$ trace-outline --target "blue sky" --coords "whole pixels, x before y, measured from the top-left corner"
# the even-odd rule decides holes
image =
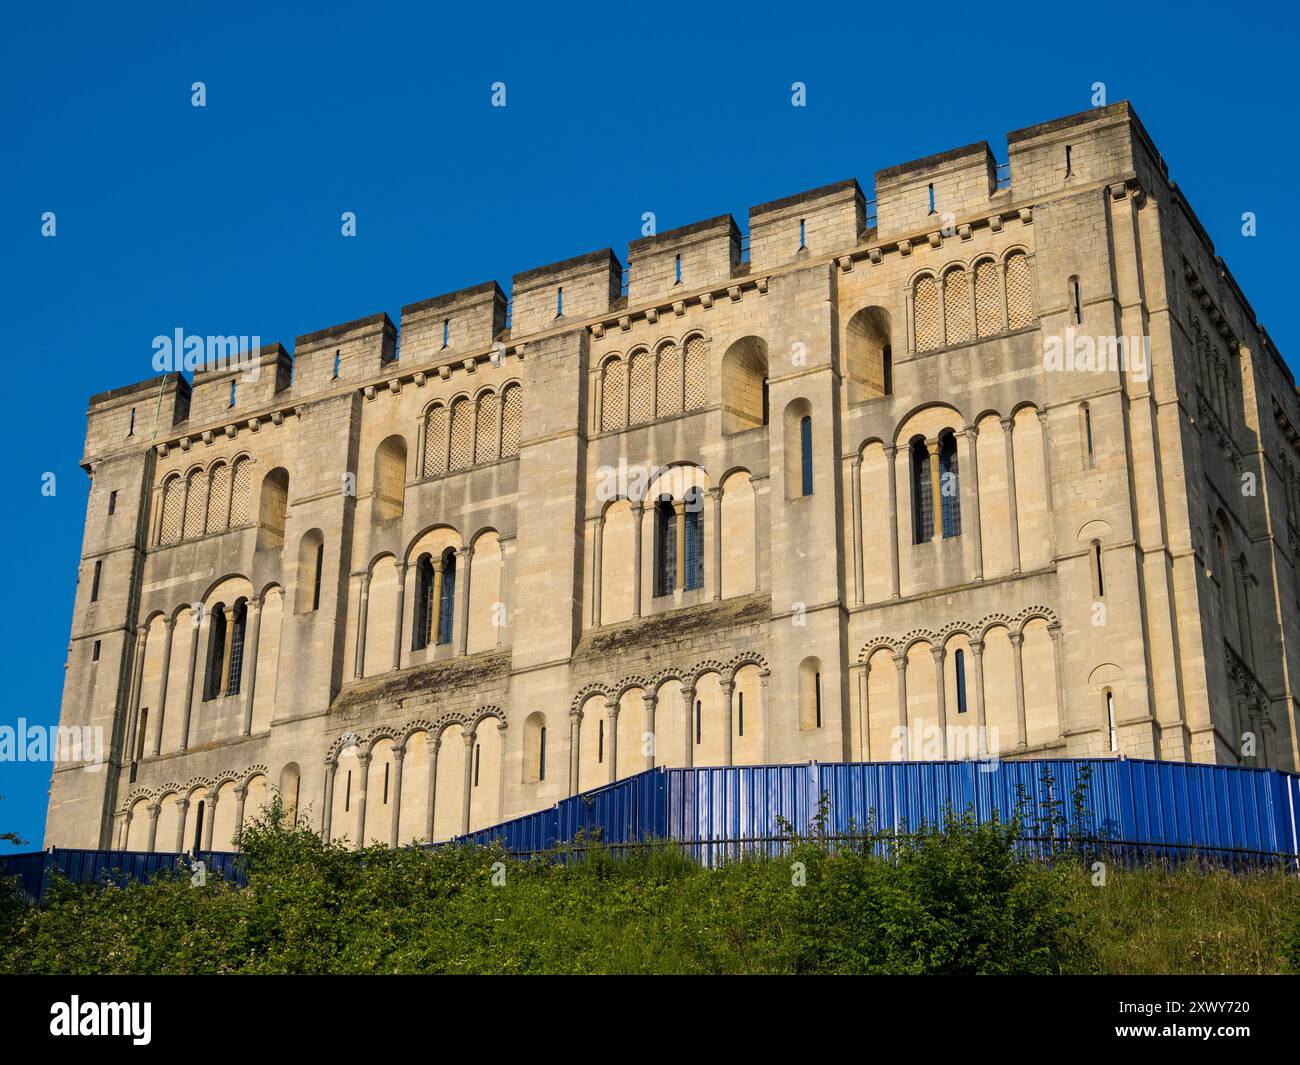
[[[1109,100],[1130,99],[1206,228],[1284,355],[1300,357],[1300,329],[1286,316],[1290,265],[1283,257],[1298,155],[1295,134],[1297,17],[1293,7],[1244,3],[1155,5],[1116,12],[1096,6],[1002,4],[995,18],[972,5],[842,5],[823,23],[812,6],[594,6],[482,5],[185,3],[169,11],[51,3],[9,8],[0,42],[0,247],[10,402],[0,425],[9,462],[0,536],[11,561],[0,660],[8,685],[0,725],[57,721],[88,482],[79,465],[89,395],[151,376],[152,337],[170,333],[258,335],[266,344],[385,309],[396,322],[402,304],[494,278],[507,288],[513,273],[608,245],[622,258],[649,210],[661,230],[730,211],[744,229],[748,206],[854,175],[869,189],[874,170],[984,138],[1004,161],[1006,131],[1088,108],[1094,82],[1105,82]],[[0,827],[41,846],[50,765],[0,762]],[[341,212],[357,212],[357,237],[340,237]],[[790,106],[792,82],[807,84],[807,107]],[[1242,212],[1257,213],[1258,236],[1241,236]],[[492,83],[505,82],[507,107],[490,107]],[[41,237],[41,215],[56,213],[57,237]],[[207,107],[191,106],[193,82],[206,83]],[[58,494],[42,495],[42,475],[53,472]]]

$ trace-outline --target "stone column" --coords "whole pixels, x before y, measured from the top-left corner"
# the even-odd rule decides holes
[[[1007,302],[1006,269],[1006,264],[1004,260],[996,262],[996,268],[998,276],[998,287],[1001,299],[999,304],[1000,326],[1000,332],[1006,333],[1009,328],[1009,316]]]
[[[124,761],[136,762],[136,738],[139,725],[143,667],[146,652],[148,625],[141,625],[136,630],[136,641],[129,708],[130,722],[126,745]]]
[[[962,436],[966,444],[966,475],[964,479],[968,489],[966,511],[964,518],[972,538],[973,556],[973,580],[980,583],[983,578],[982,551],[982,537],[978,464],[978,428],[973,425],[965,426]]]
[[[657,693],[653,692],[643,693],[643,699],[645,712],[646,732],[651,736],[650,749],[646,757],[646,769],[654,768],[656,761],[657,739],[656,719],[657,701]]]
[[[863,532],[861,498],[861,479],[862,457],[859,453],[853,458],[851,466],[853,541],[853,556],[855,568],[855,591],[854,606],[864,605],[864,585]]]
[[[932,647],[932,656],[935,664],[936,674],[937,720],[940,736],[940,749],[942,758],[947,760],[948,754],[947,730],[946,689],[945,664],[946,650],[944,646]]]
[[[714,486],[708,490],[713,502],[713,518],[712,522],[713,530],[713,601],[720,601],[722,597],[722,492],[721,486]]]
[[[914,286],[909,285],[906,290],[905,297],[905,313],[907,337],[907,353],[913,356],[916,352],[914,294]]]
[[[1049,537],[1049,556],[1055,558],[1056,527],[1054,517],[1053,480],[1051,472],[1049,423],[1047,410],[1041,408],[1037,413],[1040,425],[1040,437],[1042,448],[1042,458],[1046,505],[1046,521]]]
[[[243,826],[247,793],[247,785],[241,784],[235,788],[234,793],[236,801],[236,808],[233,846],[235,850],[240,850],[238,843]]]
[[[1070,726],[1070,719],[1066,705],[1063,654],[1061,647],[1061,625],[1057,620],[1048,625],[1048,631],[1052,644],[1058,718],[1062,740]]]
[[[167,694],[175,621],[175,617],[165,617],[164,622],[165,634],[158,711],[156,718],[154,739],[151,752],[153,757],[159,757],[167,702]]]
[[[940,481],[939,442],[937,438],[926,440],[930,473],[931,500],[932,510],[932,529],[931,542],[938,543],[943,537],[942,502],[942,487]]]
[[[436,791],[438,758],[441,745],[441,733],[436,739],[430,738],[429,746],[430,768],[427,801],[427,831],[426,836],[428,842],[434,842]]]
[[[258,594],[251,599],[252,613],[251,641],[248,652],[244,657],[243,669],[246,673],[244,714],[241,735],[246,736],[251,735],[254,705],[260,632],[261,614],[264,598]]]
[[[333,795],[337,762],[331,759],[327,759],[324,764],[325,768],[324,797],[322,815],[322,838],[327,844],[331,837],[332,807]]]
[[[361,576],[360,586],[358,627],[354,661],[354,679],[360,679],[364,677],[365,667],[365,654],[368,619],[368,606],[370,582],[370,573]]]
[[[470,605],[471,569],[474,550],[471,545],[460,549],[458,553],[455,612],[457,619],[456,653],[463,656],[467,653]]]
[[[357,754],[359,773],[358,802],[357,807],[358,836],[355,849],[364,849],[366,836],[366,819],[368,799],[368,778],[372,755],[370,751],[364,751]]]
[[[580,733],[582,714],[581,709],[574,709],[569,711],[569,735],[570,739],[569,758],[569,784],[568,793],[571,797],[579,791],[580,760]]]
[[[431,561],[433,584],[428,610],[429,633],[425,648],[435,650],[439,643],[441,632],[441,601],[443,597],[445,574],[445,562],[443,554]],[[422,638],[424,634],[415,634]]]
[[[612,696],[606,699],[606,715],[608,738],[609,762],[608,779],[611,784],[617,780],[617,761],[619,702],[617,698]]]
[[[982,657],[984,646],[982,639],[971,639],[970,644],[974,676],[974,694],[977,728],[977,748],[980,758],[986,757],[989,753],[986,740],[986,719]]]
[[[178,823],[174,851],[178,853],[184,853],[184,842],[186,822],[190,803],[188,797],[177,801]]]
[[[392,670],[399,670],[401,666],[401,659],[403,639],[403,625],[405,606],[405,586],[408,567],[405,562],[396,562],[395,567],[396,574],[395,619]]]
[[[680,592],[685,590],[685,526],[686,516],[684,500],[673,500],[672,504],[675,517],[675,589]]]
[[[193,613],[191,625],[193,633],[191,651],[187,674],[185,702],[184,703],[180,747],[181,752],[188,750],[194,691],[201,628],[200,613]]]
[[[399,845],[403,770],[405,749],[402,744],[398,743],[393,746],[394,771],[393,776],[393,796],[391,820],[390,847],[395,850]]]
[[[888,509],[890,540],[891,568],[891,598],[896,599],[900,598],[900,567],[898,533],[897,483],[896,472],[896,461],[897,449],[896,445],[890,444],[884,447],[887,467],[888,491]]]
[[[601,589],[603,560],[602,556],[604,515],[603,513],[595,519],[594,536],[593,597],[592,606],[592,626],[598,628],[601,624]]]
[[[463,799],[461,825],[461,835],[467,835],[470,831],[473,776],[473,758],[476,732],[467,732],[462,735],[465,747],[465,768],[462,795]]]
[[[162,808],[158,802],[150,802],[147,808],[149,819],[149,826],[147,842],[147,851],[154,852],[156,848],[156,840],[159,816]]]
[[[695,744],[695,690],[693,686],[682,685],[682,696],[685,709],[686,731],[685,766],[688,768],[693,767],[694,761],[693,749]]]
[[[1009,417],[1003,417],[1001,423],[1004,433],[1004,444],[1006,456],[1006,470],[1010,525],[1010,543],[1012,558],[1012,573],[1021,572],[1020,548],[1018,530],[1018,509],[1016,492],[1013,435],[1014,421]]]
[[[1013,673],[1015,686],[1017,709],[1018,747],[1023,748],[1027,746],[1027,727],[1022,658],[1022,652],[1023,634],[1019,632],[1010,632],[1009,637],[1013,652]]]
[[[906,685],[907,655],[900,652],[894,652],[892,658],[896,668],[898,693],[898,726],[901,730],[900,742],[896,745],[901,755],[901,760],[907,760],[910,756],[910,746],[908,734],[908,719]]]
[[[215,694],[219,697],[231,694],[231,671],[232,667],[234,630],[236,625],[235,608],[231,607],[223,610],[225,625],[221,675],[218,687]]]
[[[117,849],[122,850],[126,850],[129,837],[129,831],[132,819],[132,808],[129,807],[120,814],[118,837],[118,844]]]
[[[636,502],[630,505],[633,527],[633,562],[632,583],[633,603],[632,618],[641,617],[642,601],[644,503]]]
[[[721,684],[723,699],[724,753],[724,765],[730,766],[734,764],[733,755],[733,703],[735,683],[733,678],[726,678]]]
[[[859,757],[864,761],[871,761],[871,754],[869,688],[870,660],[858,665],[859,723],[860,740],[859,747]]]

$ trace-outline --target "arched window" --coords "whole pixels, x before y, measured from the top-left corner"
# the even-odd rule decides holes
[[[702,336],[696,335],[689,338],[686,343],[684,363],[684,394],[683,405],[685,410],[693,410],[705,407],[708,399],[707,344]]]
[[[446,472],[447,466],[448,430],[448,412],[445,406],[438,404],[429,410],[426,417],[424,432],[423,476],[427,477],[439,475]]]
[[[768,356],[766,344],[759,337],[750,336],[739,339],[729,347],[723,357],[721,367],[722,403],[722,429],[725,434],[747,430],[767,423],[767,390]]]
[[[632,356],[630,362],[630,408],[628,421],[630,425],[642,424],[654,418],[654,356],[647,350],[642,349]]]
[[[262,483],[260,494],[257,543],[257,549],[278,548],[283,545],[287,508],[289,477],[286,469],[279,467],[267,474]]]
[[[454,471],[467,468],[473,464],[473,455],[474,443],[471,432],[472,411],[470,401],[463,396],[453,402],[451,410],[450,423],[450,469]]]
[[[939,440],[939,464],[942,534],[945,539],[961,535],[961,512],[957,454],[955,433],[948,431],[941,434]]]
[[[205,530],[206,506],[206,482],[202,470],[197,469],[188,474],[184,521],[184,537],[187,539],[203,535]]]
[[[665,497],[658,500],[655,505],[655,596],[671,595],[675,589],[676,567],[676,512],[671,499]]]
[[[404,502],[407,450],[405,440],[399,435],[386,438],[376,451],[373,474],[374,514],[378,520],[388,520],[401,517],[404,509]]]
[[[323,566],[323,537],[320,529],[312,529],[303,535],[299,545],[295,600],[295,613],[305,613],[319,609]]]
[[[218,603],[212,607],[209,613],[209,640],[206,675],[204,689],[204,700],[211,700],[223,694],[224,666],[226,659],[227,621],[225,604]]]
[[[661,418],[681,413],[682,407],[682,368],[677,345],[671,342],[666,342],[659,347],[657,354],[656,372],[657,390],[657,416]]]
[[[804,658],[799,667],[799,706],[800,728],[807,730],[820,728],[822,724],[821,664],[819,659],[815,657]]]
[[[991,336],[1002,331],[1002,294],[997,265],[992,259],[984,259],[975,266],[975,311],[977,335],[981,337]]]
[[[456,581],[457,554],[455,549],[449,547],[442,554],[442,584],[439,602],[437,643],[442,646],[452,643],[452,635]]]
[[[966,342],[974,338],[975,333],[971,302],[970,278],[964,268],[958,267],[948,271],[944,277],[944,318],[946,333],[946,342],[951,345]]]
[[[171,544],[182,540],[184,523],[184,484],[179,474],[173,474],[164,481],[163,488],[162,517],[159,538],[160,544]]]
[[[601,431],[613,431],[623,428],[626,422],[626,369],[623,362],[616,357],[605,363],[602,380],[601,421]]]
[[[1006,298],[1008,314],[1008,327],[1013,330],[1025,327],[1035,320],[1032,277],[1027,257],[1023,252],[1014,252],[1006,258]]]
[[[813,495],[813,455],[812,420],[810,415],[804,415],[800,422],[801,496],[809,496]]]
[[[502,433],[501,454],[503,458],[515,456],[519,453],[521,438],[522,406],[522,389],[517,383],[506,387],[502,395]]]
[[[685,493],[684,507],[685,535],[684,539],[685,555],[685,590],[691,590],[703,588],[703,544],[702,521],[704,506],[704,495],[699,487],[693,487]]]
[[[913,293],[914,338],[916,352],[921,353],[935,350],[942,346],[942,333],[939,312],[939,293],[936,278],[927,275],[917,280]]]
[[[919,437],[912,440],[909,446],[910,475],[912,494],[913,540],[914,544],[926,543],[933,539],[934,527],[933,499],[929,453],[925,441]]]
[[[523,783],[538,783],[545,780],[546,764],[546,718],[541,712],[533,712],[525,719],[524,730]]]
[[[241,687],[242,671],[247,614],[247,602],[243,599],[239,599],[232,610],[229,622],[229,652],[226,662],[226,673],[224,681],[224,691],[227,696],[239,694]]]
[[[430,555],[425,553],[417,560],[414,617],[412,639],[412,650],[421,650],[428,646],[431,638],[436,586],[435,569]]]
[[[965,671],[965,654],[963,649],[957,649],[954,656],[954,665],[956,689],[957,713],[967,713],[967,695]]]
[[[253,467],[253,459],[248,456],[242,456],[235,461],[232,471],[232,478],[229,526],[235,528],[244,526],[250,522],[249,504]]]
[[[488,391],[481,394],[478,401],[476,424],[475,462],[480,463],[496,461],[499,456],[499,398],[494,392]]]
[[[206,526],[209,532],[218,531],[229,527],[229,509],[231,502],[232,479],[230,466],[223,462],[214,465],[211,470],[208,491],[208,508]]]

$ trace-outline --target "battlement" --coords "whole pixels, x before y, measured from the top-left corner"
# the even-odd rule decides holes
[[[700,298],[749,280],[823,258],[879,258],[908,250],[919,238],[937,239],[952,226],[993,225],[1027,211],[1049,198],[1103,182],[1134,182],[1151,194],[1173,192],[1166,166],[1131,106],[1124,101],[1009,132],[1009,160],[1001,177],[993,149],[982,140],[875,171],[873,198],[852,178],[762,203],[748,210],[748,258],[744,256],[745,239],[731,214],[720,215],[631,241],[627,248],[627,292],[623,293],[624,268],[610,247],[521,272],[513,276],[510,296],[493,280],[407,304],[401,311],[400,369],[445,368],[482,355],[500,340],[515,345],[534,335],[590,324],[598,331],[618,319]],[[298,336],[292,357],[278,343],[260,348],[252,375],[228,369],[195,373],[192,401],[184,381],[173,384],[157,424],[165,429],[185,420],[196,426],[219,420],[233,407],[241,412],[285,401],[296,404],[338,388],[370,384],[393,369],[399,356],[398,329],[384,312]],[[1211,257],[1214,248],[1188,208],[1185,213]]]
[[[87,414],[87,430],[83,466],[90,457],[99,457],[121,450],[149,444],[155,436],[168,436],[173,426],[188,418],[191,401],[191,385],[181,374],[172,372],[139,382],[96,394],[90,398]]]

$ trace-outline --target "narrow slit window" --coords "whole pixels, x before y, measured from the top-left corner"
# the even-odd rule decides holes
[[[102,569],[102,561],[97,560],[94,564],[90,601],[95,603],[98,599]]]
[[[954,665],[956,688],[957,713],[967,713],[967,696],[965,672],[965,661],[964,650],[958,649],[954,656]]]
[[[474,751],[474,775],[473,784],[476,789],[479,785],[481,759],[481,745],[476,743]]]
[[[1105,593],[1102,549],[1099,541],[1094,541],[1092,545],[1092,556],[1094,579],[1094,589],[1098,598],[1104,598]]]
[[[1072,150],[1071,146],[1067,144],[1065,147],[1065,176],[1069,178],[1072,174]]]
[[[450,318],[444,320],[443,324],[442,347],[445,350],[449,345],[449,326]]]
[[[807,248],[806,239],[806,221],[803,219],[800,220],[800,250],[804,250]]]
[[[131,407],[130,416],[130,420],[128,432],[127,436],[133,436],[136,422],[136,409]]]
[[[390,765],[385,762],[384,771],[383,792],[382,805],[388,805],[389,795]]]
[[[101,641],[97,640],[93,642],[92,653],[92,661],[96,662],[100,660]]]
[[[341,356],[340,352],[336,351],[333,369],[333,378],[337,380],[340,374],[341,362]]]
[[[1073,305],[1075,324],[1082,324],[1081,296],[1080,283],[1077,277],[1071,278],[1071,290]]]
[[[562,317],[564,312],[563,293],[563,287],[561,286],[557,288],[556,313],[556,317]]]
[[[1113,696],[1113,692],[1107,691],[1105,697],[1106,702],[1107,722],[1110,752],[1115,753],[1118,749],[1118,739]]]
[[[695,741],[697,745],[701,742],[702,736],[702,701],[697,699],[695,705]]]
[[[196,819],[193,843],[193,851],[197,852],[201,849],[202,843],[202,832],[205,819],[206,806],[204,801],[200,800],[196,812]]]
[[[1085,404],[1083,410],[1084,434],[1087,466],[1092,467],[1095,461],[1095,450],[1093,428],[1090,407]]]
[[[605,731],[605,723],[603,718],[598,721],[598,764],[603,764]]]
[[[323,543],[316,546],[316,554],[312,606],[312,611],[318,610],[320,603],[323,564]]]
[[[345,791],[345,804],[344,809],[346,813],[350,810],[350,798],[351,782],[352,774],[350,769],[346,774]]]
[[[801,495],[810,497],[813,493],[812,432],[811,416],[805,415],[800,421],[801,473]]]
[[[141,709],[139,724],[139,730],[135,755],[135,761],[139,761],[143,759],[145,746],[145,741],[148,725],[148,707]]]
[[[539,754],[538,781],[544,781],[546,777],[546,749],[547,731],[545,726],[540,727],[539,742]]]
[[[677,254],[675,258],[675,283],[679,285],[682,281],[682,272],[681,255]]]
[[[232,379],[231,384],[228,406],[232,408],[236,405],[236,397],[237,381],[233,380]]]
[[[929,214],[936,214],[934,185],[932,182],[928,184],[928,192]]]
[[[814,676],[815,719],[817,729],[822,727],[822,697],[820,679],[820,674],[818,671]]]
[[[108,513],[111,517],[115,512],[118,492],[115,490],[110,492],[108,506]]]
[[[744,733],[744,692],[738,694],[738,735],[743,737]]]

